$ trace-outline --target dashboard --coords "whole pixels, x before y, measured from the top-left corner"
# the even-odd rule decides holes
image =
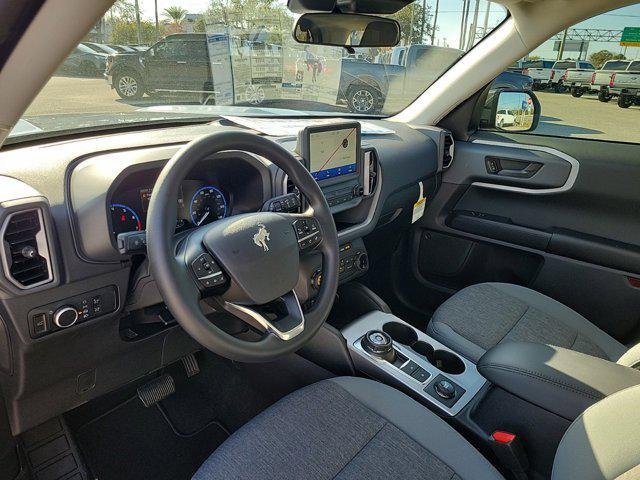
[[[7,273],[0,275],[0,370],[13,374],[1,377],[14,432],[23,432],[83,402],[97,397],[176,360],[198,348],[186,333],[169,322],[144,252],[128,255],[118,249],[117,235],[135,232],[144,235],[153,187],[164,165],[184,144],[202,135],[236,128],[221,122],[93,136],[0,151],[0,222],[21,219],[24,214],[42,227],[35,240],[41,262],[47,266],[42,282],[16,286]],[[443,134],[440,129],[420,129],[382,120],[366,121],[393,133],[380,134],[352,131],[348,127],[339,132],[312,130],[307,142],[314,158],[305,157],[296,136],[269,137],[304,161],[322,189],[333,214],[340,243],[340,278],[347,282],[366,271],[366,254],[374,264],[376,255],[388,256],[388,251],[375,252],[377,231],[388,232],[388,224],[410,226],[410,209],[419,194],[419,181],[429,190],[442,166]],[[182,232],[226,217],[269,209],[284,211],[283,198],[297,194],[286,174],[265,158],[234,150],[203,159],[183,180],[176,199],[176,230]],[[311,252],[300,265],[301,302],[312,298],[322,278],[321,260]],[[68,323],[66,317],[76,312],[81,318]],[[57,312],[60,325],[53,327]]]

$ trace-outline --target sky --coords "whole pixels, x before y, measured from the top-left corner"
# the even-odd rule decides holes
[[[435,44],[459,48],[463,0],[440,0],[439,5]],[[640,3],[635,5],[616,10],[593,18],[574,26],[578,28],[621,29],[625,27],[640,27]],[[209,4],[211,0],[157,0],[160,17],[163,18],[162,11],[169,6],[181,6],[191,13],[199,13],[205,10]],[[503,6],[491,3],[487,24],[491,28],[497,26],[505,17],[506,13]],[[618,43],[590,43],[588,54],[604,49],[620,54],[624,50]],[[544,58],[554,59],[558,56],[553,50],[553,41],[548,41],[531,53]],[[147,19],[152,20],[154,15],[154,0],[139,0],[142,16]],[[478,22],[479,27],[483,27],[488,4],[486,0],[481,0],[479,9]],[[640,58],[640,47],[628,47],[627,52],[627,58]],[[433,13],[435,7],[436,0],[424,0]],[[471,1],[472,9],[469,22],[473,20],[473,9],[475,2]],[[278,3],[286,4],[286,0],[278,0]],[[569,54],[564,57],[572,56]]]

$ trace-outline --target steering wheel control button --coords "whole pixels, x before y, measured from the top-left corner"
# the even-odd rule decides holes
[[[304,218],[294,221],[294,227],[300,250],[305,250],[316,246],[321,242],[322,238],[318,221],[314,218]]]
[[[210,288],[218,286],[225,282],[225,278],[221,269],[209,253],[205,253],[200,255],[197,259],[192,262],[192,269],[201,286],[205,288]]]
[[[456,393],[455,388],[452,383],[446,380],[439,380],[434,386],[436,393],[441,397],[445,399],[450,399],[454,397]]]
[[[365,334],[361,341],[361,344],[364,350],[374,356],[390,362],[392,363],[396,356],[391,337],[385,332],[378,330],[371,330]]]
[[[285,195],[276,197],[269,200],[264,204],[262,210],[265,211],[278,212],[293,213],[299,211],[301,204],[298,194],[292,193]]]
[[[53,319],[54,324],[60,328],[67,328],[73,326],[77,322],[79,318],[79,314],[75,307],[71,306],[63,306],[54,312]]]

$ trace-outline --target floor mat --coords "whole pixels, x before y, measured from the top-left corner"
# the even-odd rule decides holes
[[[163,408],[176,430],[182,433],[194,433],[211,422],[218,420],[230,431],[236,430],[260,412],[286,395],[304,386],[332,376],[329,372],[294,354],[273,362],[262,364],[241,364],[224,359],[209,352],[199,352],[197,356],[201,370],[195,377],[187,378],[180,364],[175,364],[165,370],[174,378],[176,385],[176,393],[161,402]]]
[[[143,479],[168,480],[189,479],[214,449],[226,439],[227,435],[221,427],[214,424],[189,437],[178,436],[166,421],[157,406],[145,408],[137,396],[80,428],[76,433],[76,440],[92,474],[99,480],[139,480]]]
[[[219,357],[209,352],[198,352],[196,356],[200,366],[200,373],[188,379],[181,363],[175,363],[157,374],[167,373],[174,377],[176,392],[155,406],[146,409],[135,393],[135,388],[152,377],[79,407],[66,415],[74,433],[78,445],[93,476],[100,480],[188,480],[202,463],[227,437],[229,431],[235,431],[260,412],[284,396],[304,386],[332,376],[329,372],[296,355],[290,355],[278,361],[264,364],[239,364]]]

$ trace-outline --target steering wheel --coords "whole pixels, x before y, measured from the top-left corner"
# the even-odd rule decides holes
[[[317,183],[300,161],[275,141],[247,132],[231,131],[215,133],[198,138],[180,149],[163,168],[154,186],[147,217],[147,249],[152,273],[167,307],[186,332],[205,348],[229,359],[245,362],[265,362],[296,351],[315,335],[328,316],[337,290],[339,253],[336,227],[325,198]],[[175,237],[178,191],[182,181],[199,162],[220,152],[233,150],[249,152],[266,158],[287,173],[310,204],[303,214],[264,212],[241,214],[219,220],[192,230],[184,237]],[[318,250],[323,256],[323,280],[313,308],[304,313],[294,290],[299,278],[300,256]],[[262,332],[258,342],[240,339],[223,331],[206,318],[199,305],[203,301],[218,306]]]

